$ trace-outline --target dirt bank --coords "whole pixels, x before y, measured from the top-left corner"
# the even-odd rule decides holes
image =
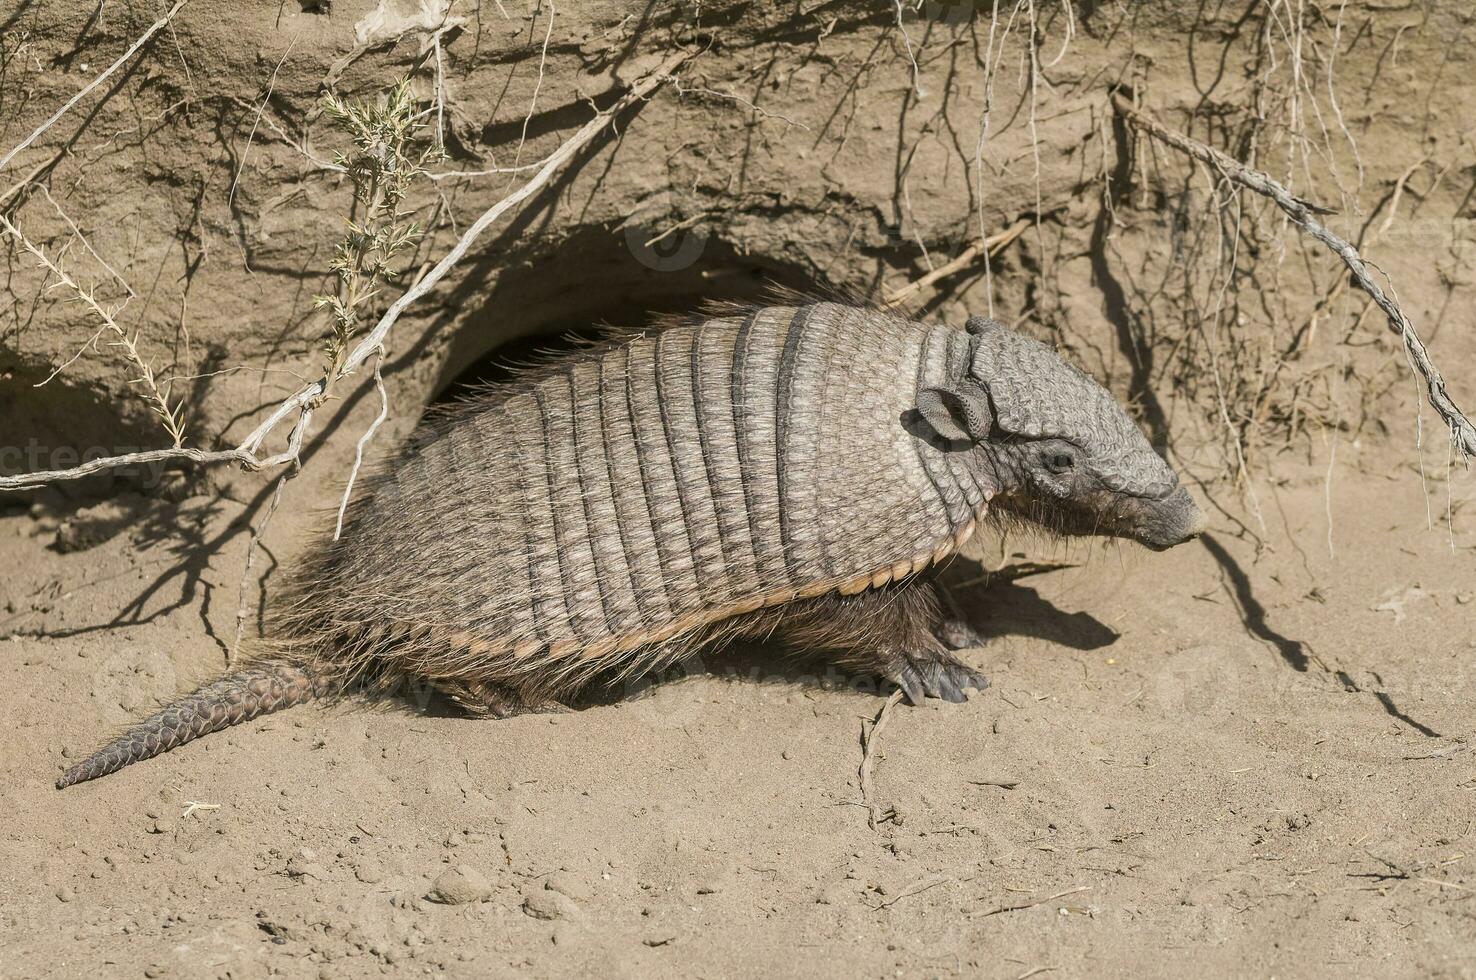
[[[1121,83],[1162,118],[1340,209],[1329,222],[1379,262],[1465,402],[1476,402],[1470,190],[1476,185],[1468,13],[1456,2],[1293,11],[1285,2],[1210,12],[1176,4],[1036,6],[924,4],[920,12],[842,3],[542,6],[459,1],[415,82],[445,134],[444,174],[535,163],[678,45],[703,51],[473,252],[396,330],[385,368],[393,411],[376,444],[385,449],[412,429],[423,407],[525,338],[755,295],[769,281],[882,295],[945,265],[979,236],[1025,224],[1008,246],[918,291],[909,308],[926,317],[988,312],[1052,341],[1123,396],[1211,502],[1212,535],[1162,556],[1102,543],[1049,547],[1010,541],[983,556],[992,567],[1049,557],[1075,566],[981,583],[971,565],[955,569],[967,611],[991,642],[967,655],[995,684],[968,704],[896,710],[882,738],[874,782],[899,819],[869,830],[857,780],[860,728],[882,704],[757,646],[567,715],[472,723],[439,702],[294,708],[62,794],[51,788],[59,768],[116,727],[220,668],[233,635],[248,533],[271,495],[264,477],[227,471],[138,471],[0,503],[0,781],[10,819],[0,837],[0,972],[8,976],[510,975],[1182,976],[1186,968],[1264,975],[1469,976],[1476,970],[1476,771],[1469,743],[1476,686],[1476,507],[1378,314],[1275,214],[1116,124],[1106,94]],[[403,15],[416,4],[192,2],[129,64],[0,173],[8,217],[124,322],[186,410],[192,442],[232,445],[319,364],[329,255],[350,207],[348,185],[324,166],[344,140],[314,108],[326,79],[345,95],[370,99],[418,62],[426,32],[359,46],[376,12]],[[164,441],[125,364],[101,343],[43,388],[30,387],[85,346],[98,321],[11,240],[0,334],[0,472]],[[168,8],[24,1],[0,20],[0,153],[19,143]],[[313,544],[379,399],[351,384],[323,412],[246,592],[252,612],[280,568]],[[517,179],[505,173],[422,182],[408,201],[429,228],[409,270],[434,260]]]

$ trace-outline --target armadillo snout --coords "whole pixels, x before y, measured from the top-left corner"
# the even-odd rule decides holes
[[[1154,550],[1161,551],[1196,538],[1207,529],[1207,520],[1203,512],[1185,488],[1181,486],[1168,496],[1161,499],[1146,502],[1142,521],[1132,536],[1141,543]]]

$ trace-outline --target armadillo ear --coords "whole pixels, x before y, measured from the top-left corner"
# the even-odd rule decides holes
[[[978,316],[972,316],[967,319],[965,326],[966,332],[974,336],[979,336],[996,331],[1008,330],[1003,324],[995,320]]]
[[[948,442],[978,442],[987,438],[993,423],[993,416],[986,393],[980,388],[971,385],[957,388],[930,387],[919,390],[917,398],[917,410],[922,420],[939,437]]]

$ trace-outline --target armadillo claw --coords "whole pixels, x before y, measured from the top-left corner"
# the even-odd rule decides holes
[[[901,688],[911,704],[920,706],[925,696],[960,704],[966,701],[968,688],[984,691],[990,684],[983,675],[958,660],[941,660],[906,657],[889,678]]]

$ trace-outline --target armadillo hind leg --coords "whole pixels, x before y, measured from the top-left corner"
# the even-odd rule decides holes
[[[984,690],[988,685],[987,678],[951,653],[938,636],[945,624],[935,586],[930,582],[917,580],[848,596],[827,596],[797,604],[778,629],[787,639],[804,647],[832,652],[839,664],[874,672],[900,686],[911,703],[919,705],[926,696],[957,703],[967,700],[967,689]]]
[[[458,679],[449,679],[435,682],[441,692],[469,715],[480,718],[503,719],[531,713],[566,713],[573,710],[561,702],[550,698],[531,698],[498,684],[482,681]]]
[[[985,646],[987,638],[963,618],[955,616],[946,618],[939,624],[935,631],[936,636],[946,649],[957,651]]]
[[[219,679],[170,704],[68,770],[57,780],[58,789],[113,773],[133,763],[159,755],[202,736],[290,706],[332,693],[338,686],[337,682],[302,666],[284,663],[262,663]]]

